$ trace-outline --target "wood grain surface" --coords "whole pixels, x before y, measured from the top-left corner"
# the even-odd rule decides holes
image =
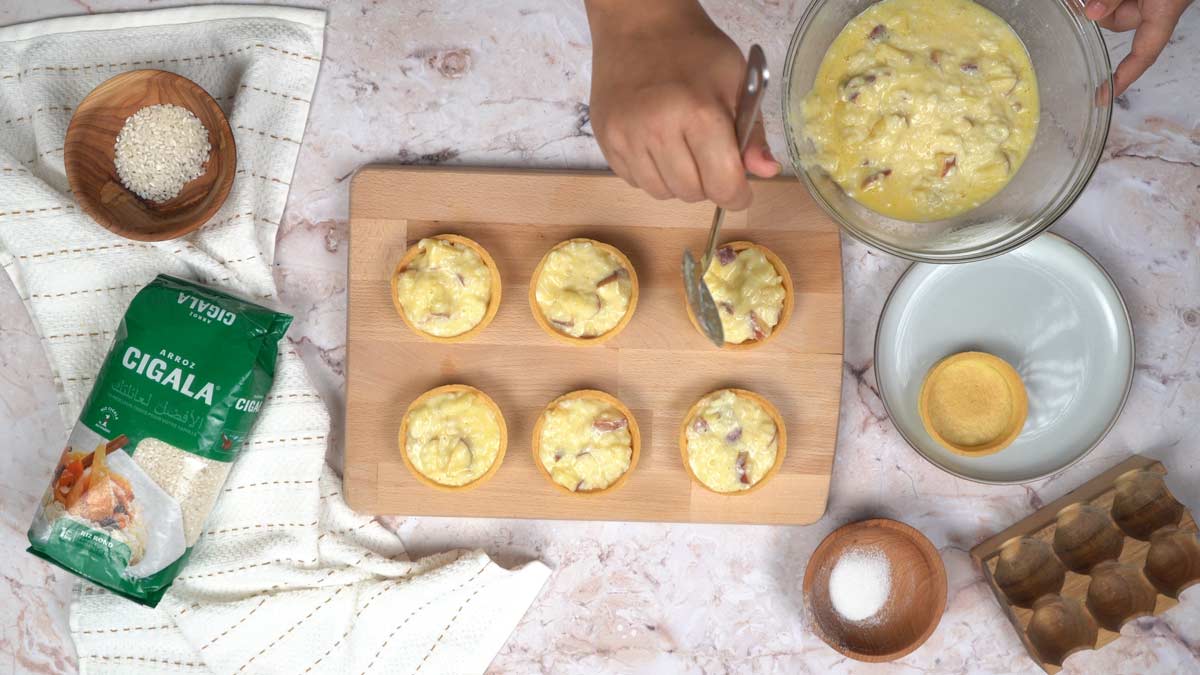
[[[80,207],[103,227],[123,237],[141,241],[160,241],[179,237],[201,227],[220,209],[231,189],[236,169],[236,151],[233,136],[227,120],[215,100],[197,84],[179,75],[161,70],[135,70],[118,75],[100,84],[80,104],[73,115],[65,138],[64,161],[69,184]],[[186,184],[178,196],[161,203],[143,200],[122,185],[115,167],[115,142],[127,118],[142,108],[159,104],[173,104],[188,109],[200,120],[209,133],[210,155],[202,175]]]
[[[815,522],[825,510],[836,440],[842,375],[842,286],[839,232],[794,180],[754,181],[755,204],[748,212],[729,214],[723,240],[754,240],[774,250],[787,263],[795,289],[795,314],[778,338],[754,351],[718,350],[696,331],[687,318],[679,267],[683,249],[703,247],[712,205],[656,201],[607,173],[553,172],[371,166],[357,172],[351,190],[345,488],[350,505],[363,512],[414,515],[801,524]],[[448,232],[470,237],[486,248],[499,266],[505,291],[494,323],[468,343],[448,345],[431,342],[410,330],[395,312],[390,296],[390,277],[397,261],[420,238]],[[497,401],[509,426],[509,452],[493,479],[476,489],[456,494],[435,491],[417,481],[405,467],[398,449],[398,430],[406,405],[427,390],[450,382],[476,386]],[[612,340],[597,346],[574,346],[553,338],[538,327],[525,300],[533,270],[548,248],[571,237],[590,237],[621,248],[636,268],[642,292],[629,326]],[[698,397],[724,386],[753,390],[772,401],[787,422],[789,447],[781,470],[760,491],[741,497],[715,494],[688,479],[676,438],[683,416]],[[588,498],[562,493],[547,482],[532,462],[532,431],[543,406],[566,392],[589,387],[615,395],[631,409],[642,431],[640,463],[619,490]]]

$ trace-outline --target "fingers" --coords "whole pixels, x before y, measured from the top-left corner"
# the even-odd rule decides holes
[[[685,202],[692,203],[704,200],[705,194],[699,172],[690,150],[681,131],[664,142],[650,147],[650,154],[666,186],[673,196]]]
[[[605,140],[600,143],[601,150],[613,172],[632,187],[642,189],[655,198],[661,200],[673,197],[648,150],[636,141],[631,141],[625,133],[611,130],[604,134]]]
[[[642,189],[656,199],[661,200],[669,199],[673,196],[661,174],[658,167],[647,149],[643,148],[636,156],[630,159],[627,163],[635,187]]]
[[[1155,62],[1170,38],[1180,14],[1166,15],[1148,14],[1137,28],[1132,43],[1130,52],[1119,65],[1114,74],[1114,94],[1119,96]]]
[[[641,119],[634,127],[605,125],[597,128],[597,138],[612,170],[632,186],[644,190],[656,199],[678,198],[689,203],[708,199],[730,210],[740,210],[748,207],[753,197],[745,174],[747,170],[755,175],[769,177],[779,174],[781,166],[770,154],[760,120],[753,127],[743,165],[743,157],[738,151],[731,112],[717,99],[693,103],[677,108],[678,115],[668,115],[666,120]]]
[[[606,135],[606,142],[601,143],[601,150],[613,172],[632,187],[642,189],[658,200],[669,199],[672,195],[649,152],[645,147],[627,139],[623,133],[611,132]]]
[[[682,133],[663,142],[650,137],[626,143],[624,135],[610,135],[609,141],[623,149],[602,146],[602,150],[612,171],[633,187],[642,189],[657,199],[678,198],[688,203],[701,201],[706,198],[697,168]]]
[[[1085,6],[1084,12],[1086,17],[1094,21],[1098,21],[1110,15],[1122,2],[1122,0],[1089,0]]]
[[[615,137],[601,140],[599,133],[597,139],[600,149],[610,168],[614,173],[632,187],[637,188],[638,184],[634,177],[629,165],[625,158],[624,149],[618,150],[617,145],[624,145]]]
[[[749,207],[752,196],[738,149],[731,114],[719,106],[712,106],[695,111],[684,134],[687,145],[698,169],[704,194],[716,204],[730,210],[740,210]]]
[[[607,151],[602,147],[601,149],[609,165],[610,169],[632,187],[637,187],[637,183],[633,180],[632,173],[622,157],[614,153]]]
[[[1115,11],[1098,22],[1101,27],[1114,32],[1123,32],[1136,29],[1141,22],[1141,12],[1137,0],[1124,0]]]
[[[743,156],[744,166],[749,173],[762,178],[770,178],[779,174],[782,169],[781,164],[774,158],[766,141],[762,119],[759,115],[752,130],[750,138]]]

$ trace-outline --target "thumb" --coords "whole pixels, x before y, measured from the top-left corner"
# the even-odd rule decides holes
[[[744,166],[749,173],[755,176],[763,178],[772,178],[781,172],[782,166],[774,157],[766,141],[765,132],[761,117],[759,117],[751,131],[750,138],[743,156]]]
[[[1122,0],[1088,0],[1084,10],[1085,16],[1089,19],[1095,21],[1099,21],[1112,14],[1122,2]]]

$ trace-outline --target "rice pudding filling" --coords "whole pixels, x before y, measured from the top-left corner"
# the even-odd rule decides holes
[[[572,241],[548,252],[535,286],[535,299],[542,314],[555,330],[569,336],[585,338],[601,336],[617,327],[630,308],[633,286],[629,271],[619,259],[609,251],[588,241]]]
[[[686,431],[688,461],[692,474],[704,485],[717,492],[735,492],[748,489],[763,479],[774,465],[778,451],[778,429],[772,417],[758,402],[729,390],[722,390],[703,399],[688,424]]]
[[[736,251],[728,245],[718,249],[704,279],[718,307],[726,342],[732,344],[761,340],[769,336],[779,324],[782,315],[786,294],[782,279],[776,269],[759,248],[752,247]]]
[[[985,203],[1009,182],[1032,147],[1039,120],[1038,84],[1030,57],[1020,39],[1002,18],[970,0],[885,0],[871,6],[849,22],[827,51],[802,108],[805,132],[815,147],[814,161],[851,197],[880,214],[907,221],[923,222],[952,217]]]
[[[395,285],[396,299],[410,322],[423,332],[439,337],[454,337],[467,332],[484,320],[493,291],[491,270],[477,252],[462,244],[435,238],[420,240],[417,245],[419,253],[407,266],[399,270]]]
[[[607,488],[630,469],[632,458],[632,438],[629,421],[621,410],[604,400],[584,397],[560,400],[544,413],[539,442],[539,460],[555,482],[572,491],[592,491]]]
[[[419,404],[408,413],[407,428],[404,451],[415,469],[433,482],[449,486],[462,486],[479,479],[493,466],[499,454],[501,442],[500,424],[492,408],[477,393],[456,391],[438,394]]]

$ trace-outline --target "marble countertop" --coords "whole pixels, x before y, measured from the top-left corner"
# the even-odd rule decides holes
[[[969,548],[1134,452],[1161,458],[1172,472],[1167,482],[1192,511],[1200,511],[1200,92],[1200,9],[1191,8],[1156,67],[1120,100],[1102,163],[1081,199],[1054,228],[1100,259],[1123,292],[1137,331],[1136,375],[1127,408],[1109,437],[1084,460],[1057,476],[1025,486],[992,487],[959,480],[930,466],[905,444],[887,419],[875,388],[871,351],[876,321],[887,293],[907,263],[844,238],[846,341],[841,427],[828,513],[812,527],[707,526],[386,517],[414,557],[452,547],[481,547],[504,564],[541,558],[557,572],[491,667],[493,673],[805,673],[810,672],[1039,673],[969,560]],[[345,351],[348,178],[358,166],[372,161],[571,168],[604,166],[588,122],[589,32],[579,0],[408,1],[330,0],[326,54],[278,243],[276,275],[288,308],[298,317],[289,337],[300,348],[339,426]],[[65,613],[70,576],[24,553],[24,532],[65,432],[55,410],[50,371],[16,293],[6,278],[0,280],[0,426],[7,436],[0,455],[0,672],[61,673],[76,669]],[[941,551],[949,577],[948,611],[926,645],[893,664],[862,665],[838,655],[811,632],[799,597],[806,560],[824,536],[839,525],[869,516],[896,517],[922,530]],[[1101,649],[1068,658],[1064,672],[1200,673],[1200,590],[1197,586],[1175,610],[1126,624],[1120,639]],[[705,1],[714,18],[743,46],[758,41],[778,64],[806,0]],[[0,5],[0,25],[59,15],[182,4],[149,0],[20,0]],[[782,156],[781,118],[774,111],[766,117],[772,144]],[[1105,35],[1114,59],[1128,52],[1130,35]],[[764,108],[779,110],[777,87]],[[330,451],[335,466],[342,450],[336,441]]]

